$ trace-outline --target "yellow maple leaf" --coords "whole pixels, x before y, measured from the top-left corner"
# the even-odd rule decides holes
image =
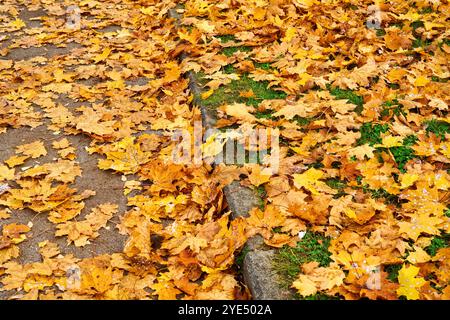
[[[402,175],[401,180],[400,179],[401,184],[400,188],[403,189],[407,188],[411,186],[419,179],[419,175],[417,174],[411,174],[405,173],[407,174]]]
[[[323,171],[315,169],[316,168],[311,168],[301,174],[295,174],[293,175],[294,179],[294,183],[295,187],[299,189],[303,187],[308,190],[314,195],[318,195],[319,193],[316,188],[316,187],[325,185],[325,183],[321,181],[318,180],[323,177]]]
[[[16,19],[15,20],[10,22],[9,25],[10,26],[15,28],[20,29],[26,26],[25,22],[22,20],[18,18]]]
[[[148,15],[152,16],[155,12],[155,7],[142,7],[141,9],[140,7],[140,12],[146,15]]]
[[[420,269],[414,266],[407,267],[404,264],[402,268],[399,272],[398,279],[400,286],[397,290],[397,294],[400,296],[405,296],[409,300],[415,300],[419,299],[419,293],[417,289],[424,285],[427,282],[423,278],[417,277]]]
[[[255,116],[250,113],[249,110],[251,111],[251,108],[244,104],[240,104],[236,103],[235,104],[227,105],[223,108],[224,112],[228,115],[234,117],[243,122],[247,122],[252,123],[256,121],[257,120]]]
[[[317,0],[294,0],[294,3],[299,6],[301,7],[308,8],[315,4],[316,4]]]
[[[292,287],[296,289],[300,295],[306,297],[317,293],[317,289],[314,281],[311,280],[308,276],[301,274],[296,281],[293,282]]]
[[[38,140],[34,142],[16,147],[16,153],[21,154],[25,154],[23,155],[29,156],[34,159],[47,154],[47,151],[43,143],[43,142]]]
[[[205,100],[211,96],[214,92],[214,91],[215,90],[211,89],[207,91],[206,91],[201,94],[201,98],[204,100]]]
[[[413,264],[422,263],[428,262],[431,258],[426,251],[421,248],[417,246],[414,246],[415,251],[410,253],[407,258],[407,261]]]
[[[382,142],[381,144],[377,144],[373,147],[380,147],[389,148],[393,147],[402,146],[402,137],[387,135],[382,138]]]
[[[0,182],[6,180],[12,180],[14,177],[15,173],[15,169],[10,169],[6,166],[4,165],[0,165]]]
[[[206,20],[202,20],[202,21],[196,24],[195,26],[200,30],[206,33],[213,33],[215,29],[215,26],[211,24]]]
[[[109,56],[112,50],[109,48],[105,48],[102,52],[102,53],[98,55],[94,58],[94,62],[97,63],[106,60]]]
[[[414,84],[417,87],[422,87],[428,84],[430,81],[429,79],[423,76],[420,76],[415,79]]]
[[[348,150],[348,156],[351,157],[355,156],[358,160],[364,160],[366,156],[369,159],[374,157],[374,154],[375,148],[368,145],[369,144],[365,144],[363,145],[352,148]]]
[[[260,166],[258,165],[254,165],[256,166],[253,166],[251,174],[249,175],[249,179],[252,184],[253,185],[257,187],[269,181],[272,175],[271,170],[265,167],[262,171]]]
[[[440,232],[437,226],[444,221],[440,218],[431,216],[429,214],[423,213],[419,213],[412,216],[410,222],[404,221],[399,222],[398,224],[400,228],[398,232],[405,234],[410,238],[416,241],[419,236],[422,232],[433,235],[439,234]]]
[[[281,40],[284,42],[291,42],[294,37],[295,37],[297,33],[297,29],[293,27],[288,27],[285,33],[285,37]]]

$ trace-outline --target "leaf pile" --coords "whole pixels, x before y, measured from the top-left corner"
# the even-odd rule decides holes
[[[265,0],[241,1],[185,0],[183,28],[178,34],[192,56],[183,63],[182,69],[196,72],[206,91],[201,97],[206,105],[217,107],[220,118],[217,126],[239,128],[245,131],[254,128],[279,128],[282,142],[280,168],[276,174],[262,177],[263,168],[248,166],[250,175],[247,184],[265,188],[265,210],[254,208],[248,221],[264,237],[266,244],[277,247],[296,245],[298,233],[308,229],[332,238],[329,249],[332,261],[329,266],[318,266],[315,261],[304,264],[293,286],[304,297],[320,292],[348,299],[367,297],[373,299],[449,299],[449,220],[448,195],[450,184],[449,122],[448,109],[450,40],[448,31],[449,1],[378,1],[381,20],[378,29],[366,27],[374,2],[357,0],[341,1],[273,1]],[[389,273],[393,266],[400,270],[398,278]]]

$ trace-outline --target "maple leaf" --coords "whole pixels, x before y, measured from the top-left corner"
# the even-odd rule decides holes
[[[397,294],[400,296],[405,296],[409,300],[415,300],[419,299],[419,293],[417,289],[423,286],[427,282],[423,278],[419,277],[415,277],[418,275],[420,268],[413,266],[406,267],[406,265],[403,265],[399,272],[398,279],[400,286],[397,290]]]
[[[4,165],[0,165],[0,182],[3,181],[7,180],[11,180],[13,179],[15,175],[15,171],[14,169],[10,169],[6,166]]]
[[[298,293],[303,296],[306,296],[314,294],[318,291],[329,290],[337,286],[342,285],[344,280],[345,276],[344,272],[335,264],[330,265],[330,267],[318,267],[318,262],[310,262],[312,263],[307,263],[302,266],[304,274],[300,274],[296,281],[294,281],[292,287],[298,290]]]
[[[409,253],[408,258],[407,256],[407,261],[411,263],[411,264],[424,263],[430,261],[431,258],[426,251],[421,248],[417,246],[414,246],[414,252]]]
[[[139,169],[141,165],[146,163],[151,159],[151,154],[145,153],[141,150],[140,144],[134,142],[136,138],[132,137],[127,137],[122,140],[114,144],[112,150],[107,152],[106,155],[107,159],[100,159],[98,162],[98,167],[103,170],[111,169],[117,171],[122,172],[126,174],[131,174],[136,173]]]
[[[426,213],[417,213],[411,217],[410,222],[405,222],[401,221],[398,224],[400,228],[399,232],[402,234],[405,234],[410,238],[416,241],[420,234],[424,233],[431,234],[439,234],[440,232],[437,226],[442,223],[442,219],[437,217],[433,217]]]
[[[102,52],[102,53],[98,55],[94,58],[94,62],[97,63],[98,63],[107,59],[112,51],[110,48],[105,48]]]
[[[41,141],[36,141],[34,142],[16,147],[16,153],[23,154],[30,157],[34,159],[47,154],[47,152],[44,145]]]
[[[107,223],[117,211],[118,207],[117,205],[106,203],[107,204],[102,204],[92,210],[85,218],[85,220],[79,221],[69,221],[57,225],[57,230],[55,234],[57,237],[67,235],[67,241],[69,244],[73,242],[78,247],[87,245],[90,241],[100,236],[98,232],[101,228],[105,228]]]
[[[242,122],[246,122],[251,123],[255,122],[257,120],[255,116],[252,115],[249,111],[250,108],[244,104],[240,104],[234,103],[236,104],[227,105],[222,108],[221,109],[228,115],[236,118]]]
[[[250,175],[248,176],[251,183],[256,187],[268,182],[272,176],[272,171],[268,168],[263,168],[261,171],[261,167],[258,165],[254,165],[256,166],[252,166],[252,170]]]
[[[309,191],[314,195],[319,195],[319,191],[315,188],[322,188],[327,187],[325,183],[319,180],[323,177],[324,173],[323,171],[311,168],[301,174],[295,174],[293,175],[295,187],[299,189],[303,187]]]

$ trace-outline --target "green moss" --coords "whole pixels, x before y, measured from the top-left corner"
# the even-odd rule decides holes
[[[338,179],[333,178],[325,181],[326,184],[330,187],[334,189],[338,190],[338,193],[333,196],[333,198],[338,198],[347,194],[345,192],[344,190],[347,186],[346,182]]]
[[[247,46],[237,46],[235,47],[229,47],[223,48],[221,52],[228,57],[230,57],[235,53],[239,51],[245,52],[249,52],[252,51],[252,48]]]
[[[327,87],[331,95],[333,96],[337,99],[345,99],[349,102],[356,105],[355,112],[360,113],[363,109],[363,104],[364,102],[363,97],[355,93],[354,91],[350,90],[346,90],[335,87],[327,86],[329,87]]]
[[[325,267],[331,263],[331,254],[328,250],[331,239],[320,234],[307,231],[303,238],[297,244],[294,248],[287,246],[285,246],[279,250],[275,259],[274,266],[277,271],[281,276],[283,280],[282,286],[289,288],[295,280],[300,272],[302,264],[314,261],[318,262],[320,266]],[[308,300],[322,300],[339,299],[339,298],[327,295],[319,292],[319,293],[307,297],[303,297],[297,294],[292,295],[295,299]]]
[[[435,256],[439,249],[446,248],[450,247],[450,234],[446,233],[445,233],[440,236],[434,236],[429,246],[425,248],[425,250],[429,255],[434,256]]]
[[[237,73],[237,71],[235,67],[231,64],[230,64],[223,67],[223,71],[227,74],[232,74]]]
[[[295,294],[294,297],[295,299],[300,300],[339,300],[339,297],[331,296],[326,294],[320,293],[316,293],[316,294],[305,297],[300,296],[299,294]]]
[[[265,200],[267,197],[267,193],[264,186],[262,185],[261,185],[256,188],[256,192],[258,196],[258,207],[262,210],[266,209],[265,208]]]
[[[259,111],[255,113],[255,117],[259,119],[273,119],[275,118],[271,115],[276,112],[272,110],[267,110],[263,111]]]
[[[397,99],[387,101],[382,104],[383,109],[380,113],[381,118],[386,117],[391,117],[394,115],[399,116],[402,114],[406,116],[406,115],[403,109],[403,105],[399,103]],[[399,84],[390,84],[393,85],[397,85],[399,89]]]
[[[396,90],[400,89],[400,85],[397,83],[388,83],[387,86],[391,89]]]
[[[205,106],[216,107],[226,103],[244,103],[256,107],[262,101],[268,99],[286,99],[286,93],[268,87],[269,83],[268,81],[256,81],[250,78],[247,74],[243,74],[239,80],[234,80],[228,84],[220,87],[208,98],[202,101]],[[253,91],[255,97],[248,98],[239,96],[241,92],[249,91],[249,89]]]
[[[274,69],[271,65],[271,63],[263,63],[253,62],[255,67],[260,69],[268,71]]]
[[[326,180],[326,184],[330,187],[334,189],[340,190],[341,189],[345,188],[347,186],[345,182],[338,179],[333,178],[331,179]]]
[[[417,140],[418,140],[416,136],[411,135],[407,137],[406,137],[403,142],[403,146],[393,147],[389,148],[389,151],[392,153],[400,171],[405,172],[404,166],[405,166],[408,161],[416,157],[415,153],[411,146],[415,144]]]
[[[418,20],[413,22],[409,25],[414,29],[412,30],[416,30],[418,28],[424,27],[424,25],[423,21]]]
[[[309,118],[297,116],[296,116],[293,118],[296,123],[301,126],[305,126],[312,122],[315,119],[313,118]]]
[[[432,7],[426,7],[419,11],[420,14],[429,14],[433,12],[433,11]]]
[[[301,271],[301,265],[308,262],[317,261],[319,265],[325,267],[329,265],[332,260],[330,259],[331,254],[328,250],[331,239],[320,234],[307,231],[304,237],[298,242],[296,247],[285,246],[279,251],[275,260],[275,266],[277,270],[290,285]]]
[[[398,282],[398,276],[399,272],[402,267],[402,265],[400,264],[394,264],[392,265],[386,265],[384,268],[385,272],[389,273],[388,274],[387,279],[391,281],[392,282]]]
[[[445,134],[450,133],[450,124],[444,121],[440,121],[433,119],[434,120],[426,121],[425,123],[426,127],[426,131],[429,133],[430,132],[434,133],[436,136],[440,137],[441,140],[445,140]]]
[[[380,124],[364,123],[360,128],[361,137],[358,139],[357,144],[360,145],[367,144],[367,143],[371,146],[378,144],[382,142],[381,135],[383,133],[387,132],[388,130],[388,125],[386,124]]]
[[[440,78],[436,76],[432,76],[431,78],[433,82],[443,83],[447,83],[450,79],[450,78]]]
[[[243,263],[246,256],[250,251],[250,249],[246,244],[242,249],[240,253],[236,256],[235,262],[235,266],[236,264],[238,268],[238,272],[241,273],[243,269]]]
[[[399,204],[400,198],[396,195],[391,194],[384,189],[382,188],[376,190],[370,189],[366,187],[363,187],[364,192],[366,192],[370,193],[372,198],[375,199],[384,199],[385,204]]]
[[[226,43],[231,41],[235,41],[236,40],[235,36],[231,35],[218,35],[220,36],[215,36],[220,39],[222,43]]]
[[[430,45],[431,45],[432,41],[428,39],[426,39],[424,40],[420,38],[417,38],[413,40],[412,45],[413,48],[424,48]]]

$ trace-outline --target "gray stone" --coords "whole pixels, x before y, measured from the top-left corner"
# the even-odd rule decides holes
[[[259,205],[260,199],[251,188],[244,187],[240,185],[239,181],[235,181],[227,186],[224,191],[231,211],[232,211],[234,218],[239,217],[247,217],[251,209]]]
[[[281,287],[279,277],[275,270],[272,267],[275,251],[271,250],[262,251],[262,250],[248,252],[244,260],[244,279],[252,294],[253,300],[286,300],[290,298],[288,291]]]

